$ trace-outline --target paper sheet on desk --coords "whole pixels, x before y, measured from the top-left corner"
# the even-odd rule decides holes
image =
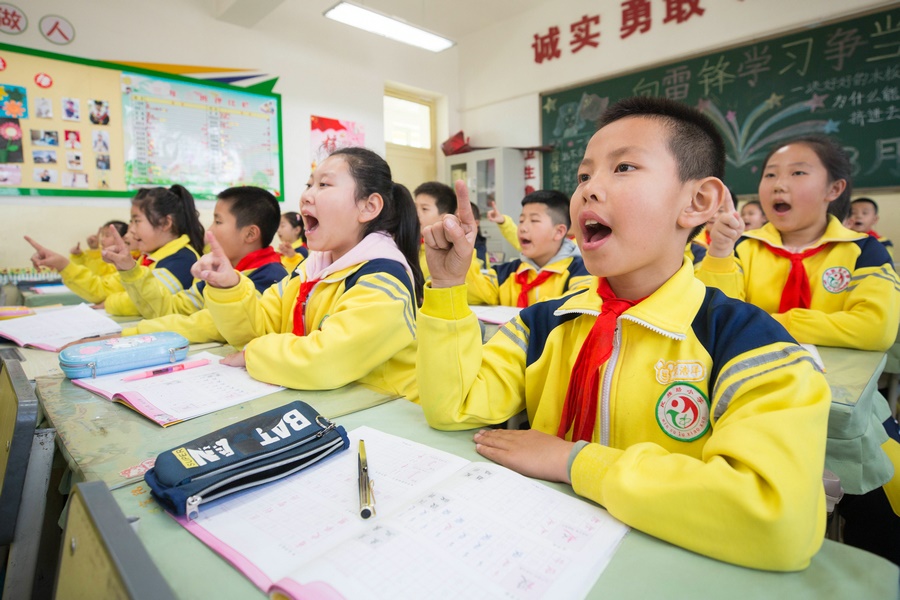
[[[800,344],[803,348],[807,350],[812,356],[814,360],[816,365],[820,368],[823,373],[826,372],[826,368],[822,359],[815,345],[809,344]]]
[[[470,305],[469,307],[479,320],[489,324],[503,325],[517,316],[522,308],[506,306],[494,306]]]
[[[69,343],[88,337],[96,337],[121,332],[121,327],[110,318],[84,304],[51,311],[43,311],[38,314],[0,322],[0,335],[7,338],[21,346],[29,346],[40,349],[56,352]]]

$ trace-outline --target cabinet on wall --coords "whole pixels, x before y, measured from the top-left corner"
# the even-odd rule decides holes
[[[487,250],[495,256],[502,252],[502,260],[510,260],[518,256],[518,251],[503,238],[497,225],[487,219],[490,201],[495,202],[498,209],[517,223],[521,209],[521,201],[525,194],[525,159],[521,150],[507,148],[494,148],[449,156],[446,160],[447,183],[451,185],[457,180],[464,180],[467,184],[471,201],[477,204],[481,213],[480,227],[487,241]]]

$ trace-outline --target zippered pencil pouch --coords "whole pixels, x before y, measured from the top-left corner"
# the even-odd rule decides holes
[[[201,505],[227,495],[286,477],[340,452],[350,446],[347,434],[343,427],[331,422],[306,403],[297,401],[246,419],[159,454],[154,467],[145,474],[145,480],[150,487],[152,496],[170,513],[192,519],[198,515]]]
[[[60,368],[69,379],[78,379],[169,363],[173,363],[186,359],[190,342],[183,336],[174,332],[160,332],[151,334],[141,334],[87,342],[68,347],[60,352],[59,357]]]

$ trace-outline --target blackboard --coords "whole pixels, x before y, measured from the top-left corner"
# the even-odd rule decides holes
[[[255,185],[269,190],[281,199],[283,187],[280,96],[265,89],[246,88],[14,46],[0,43],[0,195],[131,196],[137,188],[182,184],[198,198],[212,198],[224,188],[239,185]]]
[[[570,194],[575,190],[577,169],[603,109],[620,98],[641,95],[669,97],[697,107],[714,120],[725,140],[728,157],[725,182],[738,194],[757,193],[761,161],[774,144],[807,133],[826,133],[838,139],[852,157],[856,189],[900,186],[900,7],[690,59],[553,93],[541,94],[542,144],[554,146],[554,151],[543,153],[543,185]]]

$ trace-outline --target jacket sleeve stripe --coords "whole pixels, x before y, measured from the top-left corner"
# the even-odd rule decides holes
[[[527,352],[527,343],[522,339],[515,335],[512,328],[522,329],[520,324],[511,322],[501,328],[500,331],[502,333],[511,340],[525,353]],[[524,331],[522,331],[523,335]]]
[[[404,304],[408,319],[415,320],[415,305],[411,300],[410,296],[411,294],[409,289],[403,286],[398,282],[396,280],[379,273],[373,277],[389,288],[393,290],[394,295],[392,297],[404,298]]]
[[[361,286],[380,291],[386,294],[390,299],[402,302],[404,305],[404,318],[411,334],[415,339],[416,333],[416,329],[411,317],[409,297],[405,292],[402,297],[397,295],[390,290],[382,286],[376,285],[370,280],[359,281]]]
[[[153,275],[166,286],[170,293],[175,294],[179,292],[183,289],[179,281],[166,269],[161,269],[157,268],[152,271]]]

